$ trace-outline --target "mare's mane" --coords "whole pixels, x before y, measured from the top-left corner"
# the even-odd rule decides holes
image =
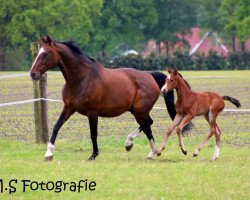
[[[76,45],[74,41],[63,41],[61,42],[57,42],[65,45],[72,51],[72,52],[81,56],[83,56],[84,59],[87,59],[93,61],[91,62],[95,62],[97,61],[93,58],[92,58],[82,51],[80,47]]]

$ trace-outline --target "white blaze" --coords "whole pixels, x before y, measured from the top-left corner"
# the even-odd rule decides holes
[[[167,81],[161,89],[161,93],[162,92],[167,89]],[[170,79],[170,75],[166,77],[168,78],[166,79]]]
[[[45,52],[44,48],[42,46],[39,50],[39,51],[32,65],[31,69],[31,71],[37,61],[38,57],[44,52]]]

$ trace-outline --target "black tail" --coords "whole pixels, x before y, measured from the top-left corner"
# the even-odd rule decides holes
[[[174,99],[174,91],[170,91],[167,93],[163,94],[163,95],[168,112],[172,120],[174,120],[176,113]],[[151,74],[154,78],[160,89],[164,86],[167,76],[164,74],[160,72],[151,72]],[[193,124],[191,121],[190,123],[186,125],[183,129],[183,133],[184,133],[192,129],[194,125]]]
[[[225,100],[229,101],[233,104],[238,108],[242,107],[241,106],[240,102],[238,102],[240,101],[232,97],[228,96],[222,96],[223,100]]]

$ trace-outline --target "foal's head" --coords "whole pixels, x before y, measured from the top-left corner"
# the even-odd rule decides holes
[[[33,63],[30,71],[30,75],[33,80],[38,80],[43,73],[56,66],[59,64],[60,57],[55,48],[55,44],[54,43],[49,36],[46,36],[44,39],[41,35],[41,39],[39,43],[40,44],[40,48],[38,53]]]
[[[177,69],[172,70],[168,68],[166,70],[168,71],[169,75],[166,79],[166,81],[164,85],[161,89],[162,92],[165,93],[166,93],[172,90],[177,88],[179,84],[179,80],[182,79],[182,76],[179,74]],[[190,88],[189,84],[183,79],[185,83],[186,83],[189,88]]]

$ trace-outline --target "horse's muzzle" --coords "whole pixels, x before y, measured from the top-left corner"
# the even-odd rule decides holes
[[[30,75],[31,79],[37,81],[40,77],[40,73],[38,72],[30,72]]]

